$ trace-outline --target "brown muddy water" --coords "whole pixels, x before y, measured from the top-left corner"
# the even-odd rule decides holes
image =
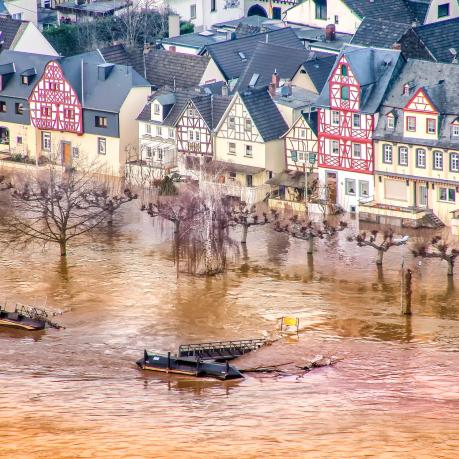
[[[66,330],[49,330],[35,334],[3,329],[0,333],[0,459],[33,458],[285,458],[459,458],[459,272],[455,284],[446,280],[446,265],[432,259],[420,265],[407,256],[407,264],[414,268],[413,318],[400,317],[399,247],[389,252],[382,275],[375,270],[373,249],[354,247],[341,233],[338,239],[318,242],[313,264],[305,257],[305,244],[262,227],[249,232],[248,250],[234,260],[227,274],[213,279],[182,277],[177,283],[168,240],[148,217],[131,208],[116,234],[71,245],[67,266],[60,263],[56,248],[1,252],[0,296],[11,302],[44,301],[57,308],[70,310],[59,318]],[[301,377],[252,375],[240,381],[224,382],[142,373],[133,364],[145,348],[168,351],[182,342],[267,336],[276,330],[278,318],[287,314],[301,317],[300,339],[287,339],[256,353],[258,362],[293,360],[331,353],[343,359],[335,366],[317,369]]]

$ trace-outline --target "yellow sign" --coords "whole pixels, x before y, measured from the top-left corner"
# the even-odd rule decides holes
[[[297,318],[291,317],[283,317],[282,320],[283,325],[288,326],[297,326],[299,321],[298,320]]]

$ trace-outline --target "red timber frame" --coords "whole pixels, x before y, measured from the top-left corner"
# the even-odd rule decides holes
[[[191,100],[186,106],[176,124],[177,140],[177,151],[186,155],[205,156],[212,157],[213,154],[211,131]],[[196,139],[196,133],[199,133],[199,140]]]
[[[318,108],[319,124],[318,166],[324,168],[328,168],[360,173],[373,174],[374,166],[374,150],[372,138],[374,127],[374,114],[364,114],[360,112],[360,85],[357,79],[353,74],[345,56],[342,56],[335,68],[329,80],[330,108]],[[361,157],[353,157],[353,144],[361,144]],[[360,115],[360,127],[353,127],[353,118],[354,114]],[[332,154],[332,141],[338,141],[338,154]],[[333,125],[333,112],[339,112],[339,124]],[[348,95],[345,99],[341,98],[344,94]],[[341,71],[344,66],[345,72]]]
[[[32,124],[38,129],[71,132],[79,134],[83,133],[82,115],[83,111],[76,92],[64,76],[62,69],[57,61],[50,61],[46,66],[42,76],[34,88],[29,98]]]

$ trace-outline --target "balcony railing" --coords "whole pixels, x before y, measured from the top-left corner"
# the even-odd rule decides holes
[[[236,197],[250,205],[263,201],[271,191],[271,186],[267,184],[251,187],[242,185],[237,182],[221,183],[206,181],[200,181],[200,187],[204,189],[208,189],[220,192],[228,196]]]

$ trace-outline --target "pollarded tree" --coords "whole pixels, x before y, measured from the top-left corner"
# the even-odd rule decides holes
[[[414,257],[431,258],[437,258],[446,261],[448,265],[447,276],[453,276],[455,263],[456,259],[459,255],[459,249],[452,247],[438,235],[432,238],[430,242],[426,243],[422,241],[418,242],[411,251]]]
[[[402,239],[398,240],[394,238],[393,230],[390,229],[380,234],[378,230],[373,230],[369,233],[365,232],[352,236],[348,237],[348,241],[355,241],[358,247],[371,247],[377,250],[376,264],[382,267],[384,255],[391,247],[400,246],[406,244],[406,239]]]
[[[5,239],[8,243],[26,245],[36,242],[46,245],[50,243],[59,245],[61,257],[67,256],[67,246],[69,241],[94,230],[110,219],[114,212],[131,199],[112,196],[104,183],[99,182],[96,177],[95,172],[92,168],[64,171],[51,164],[44,169],[35,171],[29,175],[18,177],[12,180],[9,212],[1,229]]]
[[[289,222],[283,224],[277,220],[273,227],[275,231],[284,232],[295,238],[304,240],[308,242],[307,253],[309,255],[313,254],[314,248],[314,239],[322,239],[326,236],[333,236],[347,227],[347,223],[342,221],[336,226],[334,226],[325,221],[321,223],[316,223],[309,219],[300,220],[298,216],[294,215]]]

